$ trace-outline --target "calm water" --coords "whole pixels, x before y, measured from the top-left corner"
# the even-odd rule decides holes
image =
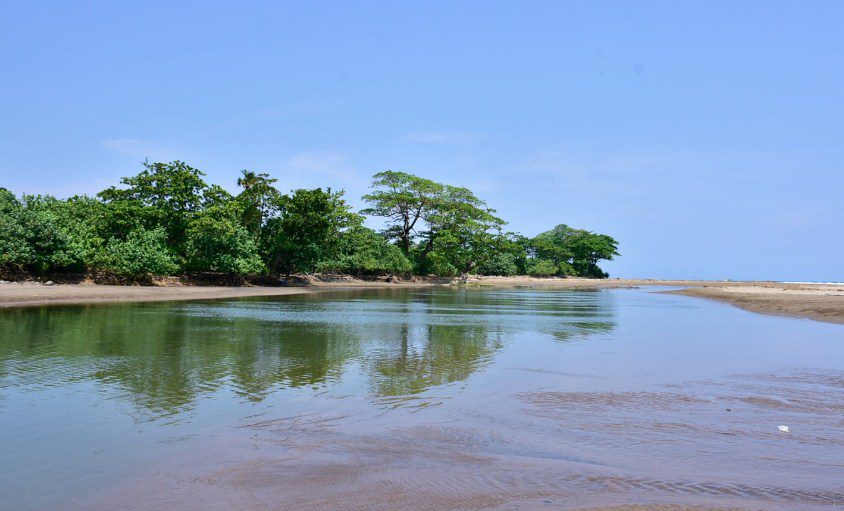
[[[713,302],[641,291],[443,290],[360,291],[227,301],[40,308],[0,311],[0,507],[11,510],[82,509],[563,509],[627,502],[682,502],[770,509],[840,509],[844,503],[844,327],[805,320],[756,315]]]

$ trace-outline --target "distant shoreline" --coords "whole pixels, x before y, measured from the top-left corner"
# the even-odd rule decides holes
[[[479,276],[470,278],[463,285],[469,287],[579,289],[629,288],[647,286],[671,286],[684,288],[664,292],[722,301],[751,312],[807,318],[820,321],[844,324],[844,284],[835,284],[635,279],[534,278],[530,277],[490,277]],[[69,305],[198,300],[296,295],[324,291],[350,289],[385,289],[418,288],[450,285],[449,279],[417,279],[405,282],[394,282],[361,280],[346,276],[337,276],[329,278],[315,278],[301,282],[302,285],[289,287],[247,286],[242,287],[175,285],[147,286],[125,286],[90,284],[68,284],[48,285],[32,282],[0,284],[0,308],[15,308],[54,305]]]

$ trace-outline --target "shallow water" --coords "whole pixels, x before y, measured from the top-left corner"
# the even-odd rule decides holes
[[[0,312],[0,498],[3,509],[563,509],[631,502],[671,502],[766,509],[838,509],[844,502],[844,327],[805,320],[756,315],[713,302],[640,290],[563,291],[426,289],[335,292],[270,299],[21,309]]]

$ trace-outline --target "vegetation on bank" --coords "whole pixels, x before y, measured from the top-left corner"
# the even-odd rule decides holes
[[[144,163],[141,173],[121,179],[121,187],[111,187],[93,196],[76,196],[66,199],[37,195],[17,196],[0,187],[0,272],[39,275],[55,273],[103,273],[133,279],[176,274],[217,273],[237,275],[339,272],[360,275],[409,274],[451,276],[463,274],[608,277],[597,263],[618,256],[618,243],[612,237],[562,225],[531,238],[503,230],[506,223],[468,188],[447,185],[402,172],[386,171],[374,175],[371,192],[362,198],[369,207],[356,213],[344,199],[344,193],[327,188],[301,189],[285,194],[276,189],[277,180],[268,175],[244,170],[238,181],[240,192],[236,195],[204,181],[204,173],[178,160],[168,163]],[[386,228],[380,233],[363,225],[366,216],[383,218]]]

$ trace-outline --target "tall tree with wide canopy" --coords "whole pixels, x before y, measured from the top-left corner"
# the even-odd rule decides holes
[[[505,222],[494,215],[495,211],[487,207],[485,202],[474,195],[469,189],[439,183],[403,172],[385,171],[373,176],[372,192],[362,198],[373,206],[362,211],[363,213],[387,218],[390,223],[384,233],[388,239],[394,239],[405,254],[410,255],[415,241],[419,238],[419,244],[414,253],[418,259],[417,264],[424,269],[430,254],[435,253],[438,260],[443,261],[461,273],[470,271],[486,259]]]
[[[374,175],[371,187],[373,192],[363,196],[363,200],[372,205],[363,210],[361,214],[385,217],[392,224],[383,232],[388,239],[394,239],[405,255],[409,254],[416,235],[416,230],[420,220],[432,215],[440,203],[441,197],[445,190],[445,185],[407,173],[388,170]]]

